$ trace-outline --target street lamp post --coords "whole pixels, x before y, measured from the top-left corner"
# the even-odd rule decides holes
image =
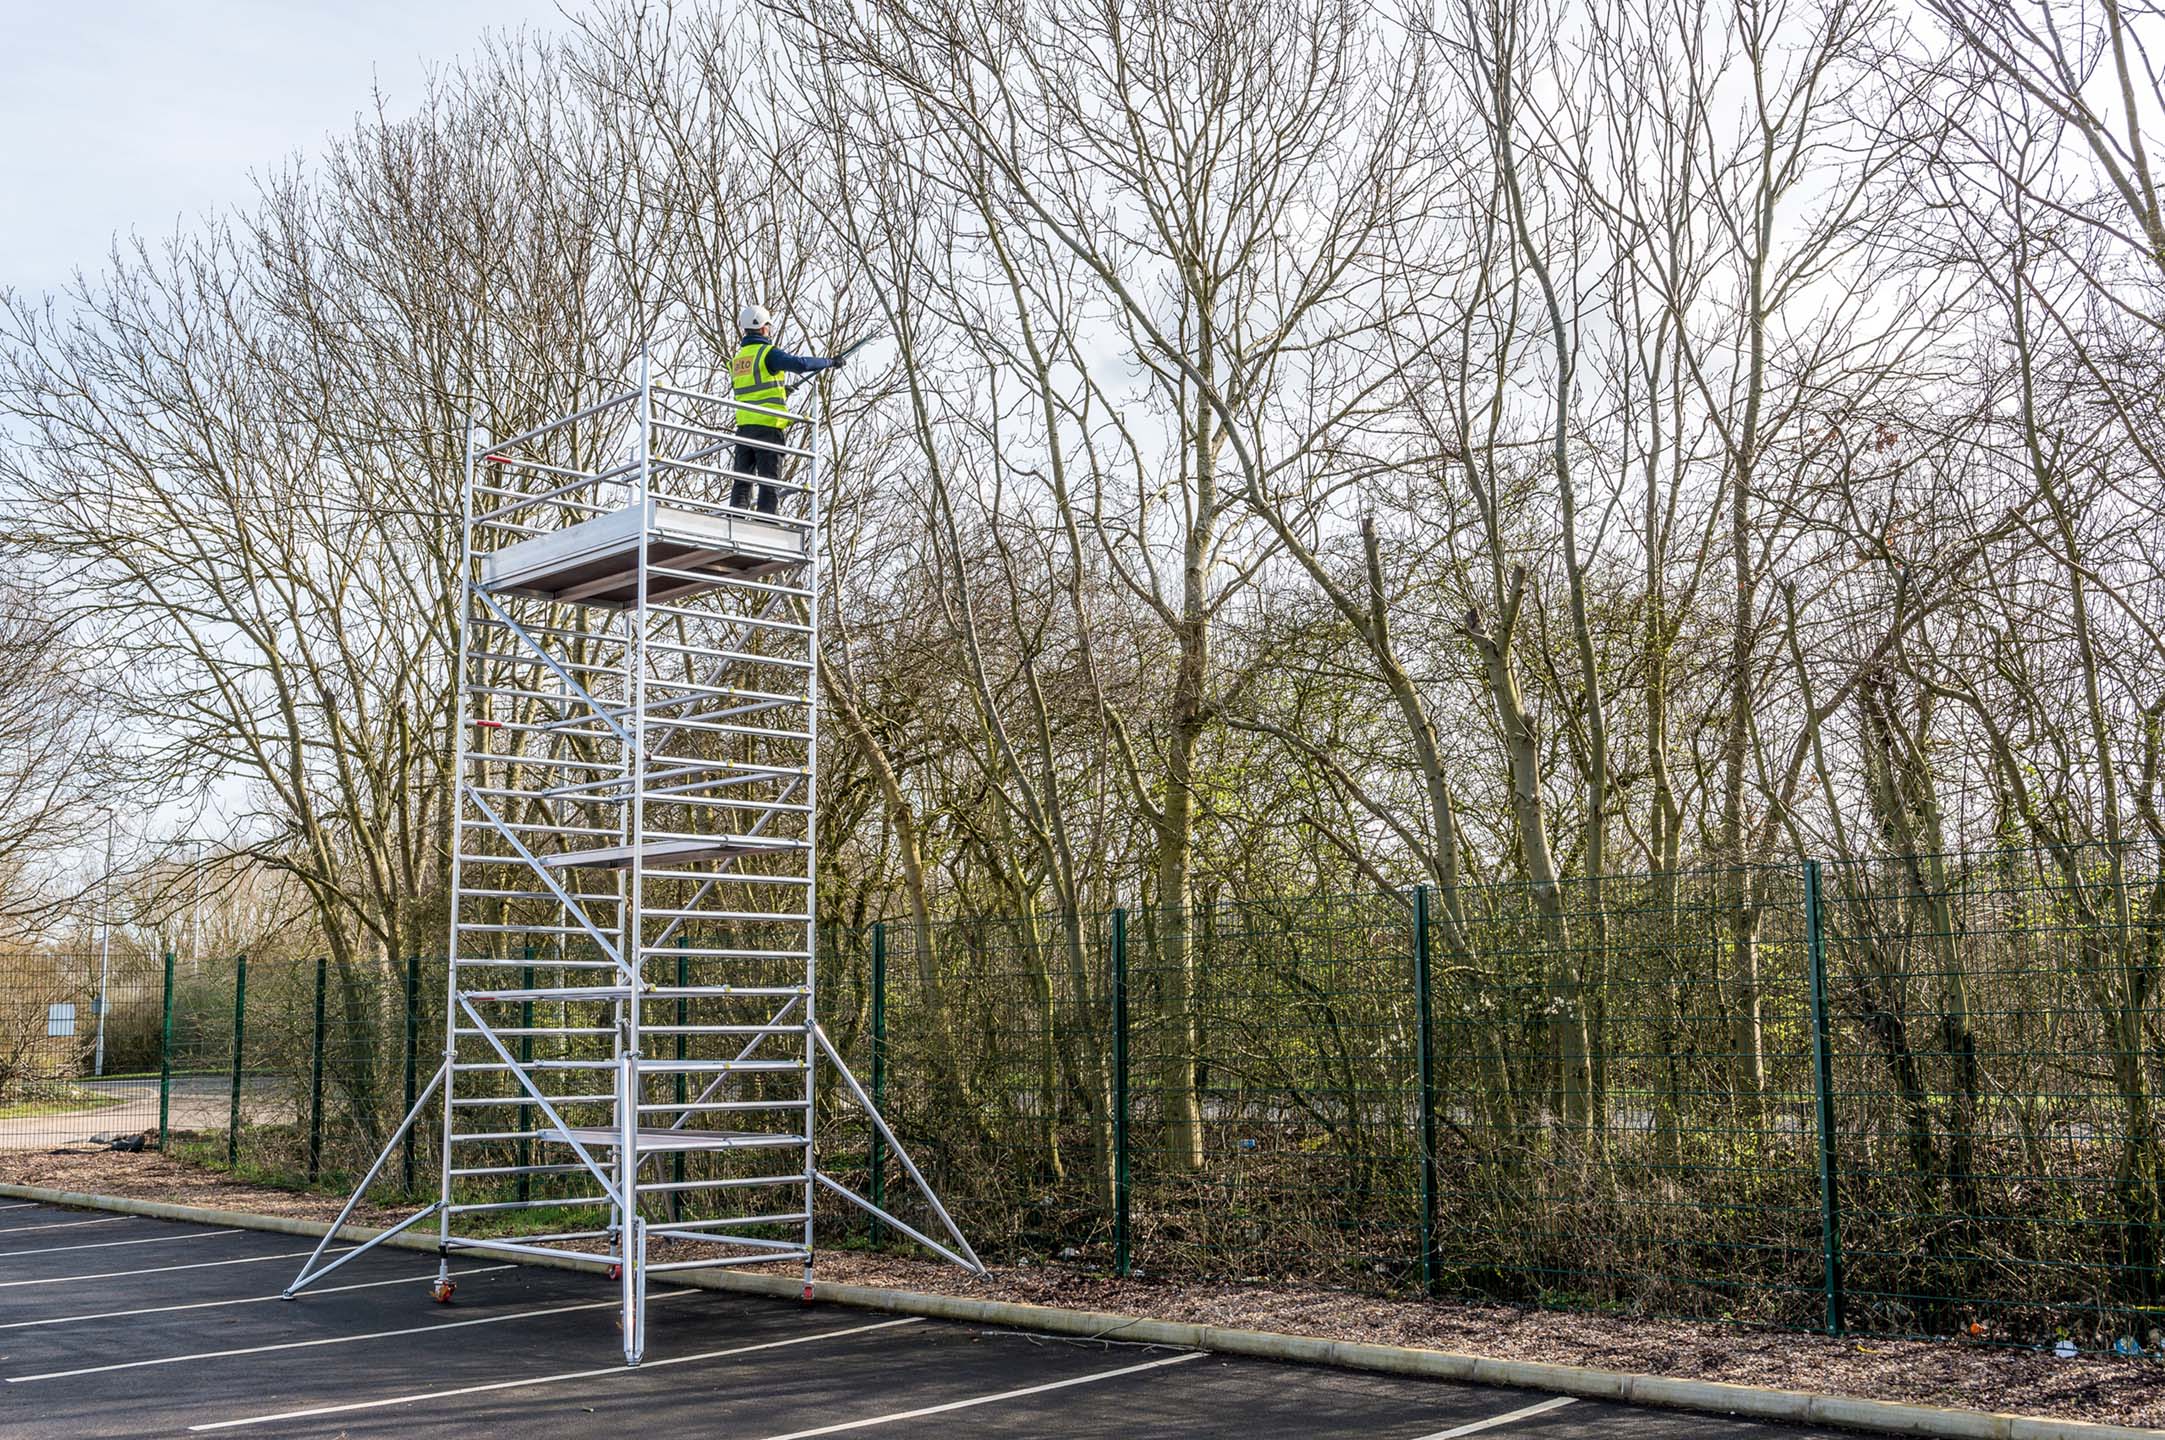
[[[112,916],[112,891],[116,820],[109,817],[108,840],[105,865],[100,973],[96,1005],[96,1033],[94,1057],[94,1074],[101,1077],[104,1072]]]

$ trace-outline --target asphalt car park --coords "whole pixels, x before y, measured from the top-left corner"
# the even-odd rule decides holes
[[[293,1302],[279,1298],[311,1243],[283,1235],[11,1202],[0,1206],[0,1436],[108,1440],[150,1436],[381,1437],[547,1436],[551,1440],[670,1435],[786,1440],[863,1432],[959,1440],[1035,1437],[1189,1436],[1212,1440],[1330,1437],[1431,1440],[1480,1435],[1506,1440],[1774,1440],[1836,1433],[1420,1379],[1359,1373],[1163,1347],[1050,1337],[864,1310],[663,1286],[652,1289],[647,1360],[634,1370],[620,1364],[615,1287],[596,1275],[463,1256],[453,1264],[459,1289],[449,1307],[429,1302],[433,1258],[407,1251],[371,1251]]]

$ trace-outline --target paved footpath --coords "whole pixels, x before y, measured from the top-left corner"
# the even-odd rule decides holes
[[[159,1080],[154,1077],[113,1080],[86,1080],[74,1082],[83,1089],[121,1098],[121,1104],[0,1119],[0,1149],[47,1148],[156,1130],[159,1123]],[[230,1078],[222,1076],[175,1076],[172,1083],[170,1123],[174,1129],[224,1129],[230,1116]]]

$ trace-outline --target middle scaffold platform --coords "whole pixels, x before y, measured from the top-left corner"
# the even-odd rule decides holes
[[[442,1299],[452,1253],[601,1255],[618,1273],[625,1361],[644,1353],[646,1277],[675,1269],[774,1264],[801,1265],[809,1295],[818,1204],[832,1196],[869,1211],[955,1264],[982,1269],[966,1239],[826,1038],[817,1018],[819,491],[823,428],[815,408],[776,408],[655,380],[644,358],[636,386],[502,442],[470,441],[460,575],[459,739],[444,1063],[398,1133],[441,1100],[441,1168],[436,1201],[397,1228],[436,1219]],[[933,1222],[922,1230],[900,1221],[818,1167],[815,1134],[822,1068],[865,1114],[924,1198]],[[783,479],[752,482],[745,455],[779,454]],[[287,1292],[291,1296],[359,1251],[323,1264],[321,1246]],[[607,1225],[552,1229],[550,1216],[605,1213]]]

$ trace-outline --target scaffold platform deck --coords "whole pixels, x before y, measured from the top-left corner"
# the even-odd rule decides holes
[[[621,608],[636,605],[644,566],[649,604],[682,600],[722,585],[806,564],[810,528],[788,520],[717,506],[705,511],[650,500],[511,544],[483,559],[481,586],[492,593]]]

